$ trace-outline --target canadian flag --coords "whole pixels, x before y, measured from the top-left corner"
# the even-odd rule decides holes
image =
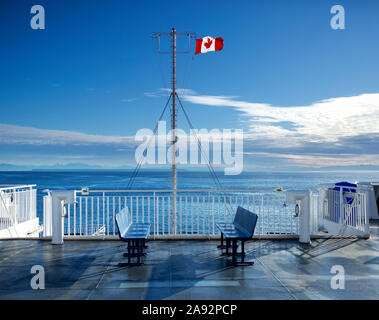
[[[217,51],[222,50],[223,46],[223,39],[224,38],[220,37],[215,38],[207,36],[207,37],[202,38],[200,39],[196,39],[196,49],[195,54],[204,53],[206,53],[212,51]]]

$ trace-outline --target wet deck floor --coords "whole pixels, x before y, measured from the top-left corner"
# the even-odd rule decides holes
[[[0,241],[0,299],[192,299],[379,299],[379,248],[378,225],[371,228],[373,236],[369,240],[345,239],[313,240],[311,246],[303,247],[296,241],[274,241],[260,240],[249,242],[246,246],[248,259],[255,261],[255,266],[233,267],[222,257],[215,241],[150,241],[147,255],[144,266],[119,267],[118,263],[124,261],[125,244],[117,241],[66,241],[63,246],[53,246],[48,241],[28,240]],[[30,284],[32,276],[31,271],[32,265],[43,265],[46,275],[45,290],[32,290]],[[332,290],[331,285],[331,268],[335,265],[343,265],[345,272],[345,289]]]

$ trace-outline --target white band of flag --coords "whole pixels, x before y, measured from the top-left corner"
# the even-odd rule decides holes
[[[206,53],[212,51],[217,51],[222,50],[223,46],[223,38],[220,37],[216,38],[210,37],[208,36],[200,39],[196,39],[196,49],[195,54],[204,53]]]

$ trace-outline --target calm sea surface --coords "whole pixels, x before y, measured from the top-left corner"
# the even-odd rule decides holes
[[[42,189],[53,189],[78,190],[85,186],[91,189],[102,189],[125,190],[132,172],[133,171],[27,171],[23,172],[19,171],[11,172],[0,172],[0,184],[36,184],[38,189],[37,200],[37,205],[38,217],[42,217]],[[320,185],[342,181],[356,182],[357,181],[379,181],[379,171],[356,171],[342,172],[337,172],[261,172],[245,172],[237,176],[225,176],[222,172],[218,173],[219,180],[225,189],[266,190],[281,186],[285,189],[308,189],[315,188]],[[135,190],[140,189],[144,190],[153,189],[171,189],[171,178],[170,171],[146,170],[141,170],[132,187]],[[215,184],[212,178],[208,172],[192,171],[178,171],[178,189],[215,189]]]

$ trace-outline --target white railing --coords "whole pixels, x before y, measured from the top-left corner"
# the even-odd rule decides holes
[[[359,188],[343,187],[338,190],[328,189],[316,191],[312,192],[311,199],[311,227],[312,233],[316,234],[323,230],[319,229],[329,229],[333,235],[369,235],[369,221],[367,213],[367,191],[361,190]]]
[[[16,185],[14,186],[0,186],[0,230],[8,229],[16,225],[36,218],[37,217],[36,210],[36,185]]]
[[[125,207],[129,207],[130,217],[134,222],[149,222],[151,226],[151,237],[206,237],[218,235],[216,223],[221,222],[232,222],[238,205],[258,214],[259,217],[255,231],[255,235],[298,235],[298,218],[294,217],[294,205],[285,205],[285,195],[272,192],[254,192],[242,190],[215,191],[211,190],[177,190],[177,214],[173,215],[172,208],[173,197],[171,190],[136,190],[130,191],[108,190],[92,190],[88,195],[84,195],[79,191],[75,192],[76,204],[67,206],[67,216],[64,223],[64,236],[74,236],[79,237],[97,235],[101,235],[105,237],[117,235],[117,229],[114,218],[115,214]]]

